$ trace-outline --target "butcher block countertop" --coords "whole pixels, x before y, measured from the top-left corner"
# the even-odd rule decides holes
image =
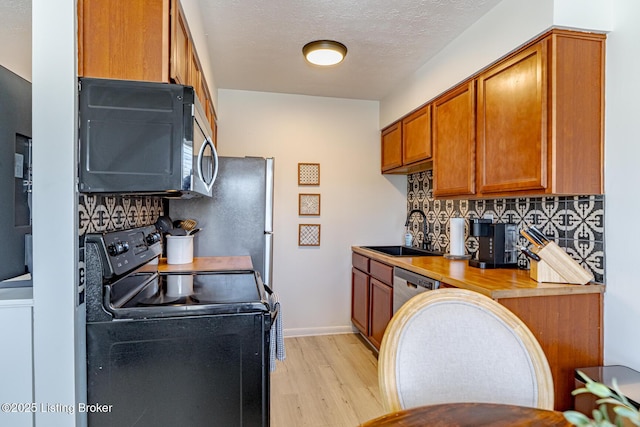
[[[196,272],[215,271],[238,270],[252,270],[253,266],[250,256],[217,256],[215,257],[195,257],[192,263],[186,264],[168,264],[166,258],[161,258],[158,264],[158,272]]]
[[[529,278],[529,270],[511,269],[481,269],[469,266],[467,260],[450,260],[440,256],[400,257],[390,256],[358,246],[352,246],[352,251],[383,263],[399,267],[440,281],[449,285],[478,292],[495,299],[559,295],[603,293],[606,286],[599,284],[579,285],[552,283],[539,283]]]

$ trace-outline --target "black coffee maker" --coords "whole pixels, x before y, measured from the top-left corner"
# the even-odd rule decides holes
[[[474,257],[469,260],[469,265],[478,268],[513,268],[517,267],[517,229],[516,224],[506,223],[495,223],[490,219],[480,218],[482,219],[470,219],[470,236],[478,237],[479,247]]]

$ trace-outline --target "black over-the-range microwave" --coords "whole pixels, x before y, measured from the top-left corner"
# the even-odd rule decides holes
[[[79,191],[83,193],[136,194],[161,195],[171,197],[211,196],[211,189],[217,174],[218,160],[211,136],[212,132],[201,105],[190,86],[161,83],[90,78],[79,78]]]

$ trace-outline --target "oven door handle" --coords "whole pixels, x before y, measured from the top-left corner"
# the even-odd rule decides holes
[[[278,316],[280,308],[280,304],[276,295],[274,298],[274,293],[272,289],[268,285],[262,284],[265,290],[269,297],[268,296],[272,325]]]

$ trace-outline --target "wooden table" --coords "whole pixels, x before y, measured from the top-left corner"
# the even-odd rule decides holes
[[[571,425],[564,417],[563,412],[544,410],[520,406],[483,403],[451,403],[447,404],[429,405],[391,413],[364,423],[361,427],[459,427],[506,427],[525,426],[529,427],[556,426],[566,427]]]

